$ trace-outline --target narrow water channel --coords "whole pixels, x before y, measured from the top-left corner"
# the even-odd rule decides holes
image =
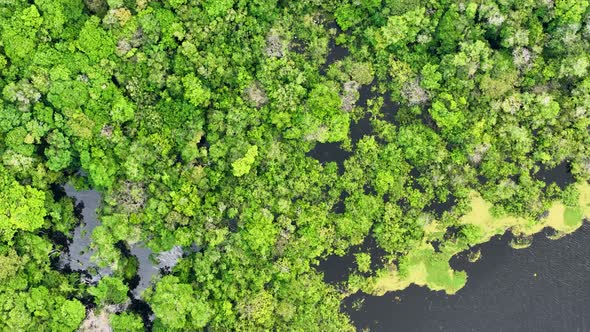
[[[80,273],[81,281],[91,285],[96,285],[102,278],[114,274],[110,268],[99,268],[92,258],[95,252],[91,247],[92,240],[91,236],[95,228],[101,224],[99,213],[102,197],[98,191],[92,190],[77,190],[68,184],[56,190],[56,195],[66,194],[74,200],[76,215],[80,222],[71,234],[71,238],[63,243],[65,248],[58,261],[57,268],[65,272],[75,272]],[[154,284],[154,278],[163,273],[168,273],[184,255],[194,253],[200,250],[199,246],[194,244],[186,248],[175,246],[169,250],[155,253],[143,243],[130,244],[122,243],[116,245],[126,257],[134,256],[137,260],[137,271],[135,276],[128,284],[130,290],[129,294],[129,300],[125,306],[127,311],[139,314],[143,321],[147,331],[151,331],[154,315],[149,305],[142,298],[142,293]],[[91,302],[86,305],[93,306]]]
[[[75,200],[77,214],[80,219],[80,223],[74,230],[72,239],[68,242],[67,251],[61,254],[59,267],[63,269],[68,268],[72,271],[81,272],[88,283],[95,284],[103,277],[112,274],[112,270],[108,268],[99,268],[92,258],[94,251],[91,247],[91,236],[94,229],[101,224],[98,215],[98,209],[102,201],[102,197],[100,193],[94,190],[75,190],[71,185],[65,185],[63,189],[67,195]],[[140,243],[132,246],[127,254],[137,257],[138,263],[138,269],[135,282],[132,286],[132,294],[135,299],[139,299],[142,292],[151,285],[153,277],[164,271],[173,268],[184,253],[182,248],[177,246],[167,251],[154,254],[151,249]],[[199,249],[195,246],[192,250]]]
[[[85,281],[89,283],[95,283],[103,277],[113,272],[108,268],[100,268],[90,259],[95,252],[90,248],[92,231],[100,224],[98,217],[97,210],[100,205],[102,198],[100,193],[94,190],[83,190],[77,191],[70,185],[65,185],[63,188],[66,194],[74,199],[77,213],[81,223],[74,230],[72,239],[68,243],[67,251],[60,256],[59,266],[62,268],[68,268],[72,271],[81,272],[85,277]]]

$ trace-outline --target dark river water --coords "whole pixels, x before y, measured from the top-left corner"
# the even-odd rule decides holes
[[[392,292],[380,297],[357,293],[345,299],[341,309],[349,315],[358,330],[411,332],[448,331],[533,332],[590,331],[590,226],[586,222],[579,231],[557,240],[550,240],[543,233],[535,235],[531,246],[525,249],[514,249],[509,246],[511,235],[507,234],[475,247],[482,252],[481,260],[469,264],[466,252],[451,259],[451,265],[454,269],[467,271],[468,277],[467,285],[454,296],[413,285],[402,291]],[[90,259],[93,253],[89,248],[91,232],[100,224],[96,211],[102,199],[97,191],[76,191],[70,186],[64,186],[65,193],[76,200],[81,221],[68,244],[68,250],[62,256],[60,264],[83,274],[94,284],[103,276],[112,273],[109,269],[98,269]],[[140,313],[149,329],[153,316],[148,304],[141,300],[141,292],[150,286],[153,277],[172,268],[183,254],[198,251],[198,247],[185,248],[175,247],[166,252],[154,253],[140,243],[130,247],[127,254],[138,258],[138,272],[130,292],[131,304],[129,310]],[[324,273],[326,281],[336,283],[345,279],[354,263],[354,251],[368,251],[377,256],[384,254],[369,238],[363,245],[352,248],[347,255],[341,257],[333,256],[323,261],[319,268]],[[340,143],[324,143],[317,146],[307,154],[323,163],[336,161],[342,174],[344,170],[343,162],[352,155],[340,147]],[[565,162],[552,169],[541,168],[536,177],[549,182],[555,182],[562,187],[574,181]],[[350,126],[353,145],[365,135],[371,134],[370,113]],[[347,56],[348,50],[331,44],[334,50],[328,59],[326,66]],[[391,121],[397,106],[385,95],[384,116]],[[369,86],[360,87],[359,106],[364,107],[368,98],[374,97]],[[438,213],[451,207],[453,200],[446,205],[430,206],[432,210]]]
[[[359,330],[368,328],[372,331],[399,331],[404,332],[421,331],[496,331],[501,332],[516,331],[590,331],[590,226],[586,222],[581,229],[558,240],[550,240],[543,234],[535,234],[532,246],[525,249],[514,249],[509,246],[511,236],[507,234],[501,237],[495,237],[490,242],[480,245],[482,258],[474,263],[469,263],[464,255],[455,256],[450,264],[456,269],[465,270],[468,275],[467,285],[455,295],[447,295],[443,292],[435,292],[414,285],[403,291],[392,292],[380,297],[357,293],[345,300],[342,309],[349,314]],[[363,302],[360,310],[354,309],[353,302]]]
[[[413,285],[402,291],[392,292],[380,297],[357,293],[345,299],[340,309],[349,315],[358,330],[414,332],[444,331],[455,332],[469,331],[498,332],[579,332],[590,331],[590,226],[586,222],[579,230],[558,240],[549,240],[544,233],[535,235],[531,246],[525,249],[514,249],[509,246],[512,237],[509,232],[475,248],[481,250],[482,258],[474,263],[467,262],[467,252],[453,257],[450,264],[454,269],[467,271],[468,276],[467,285],[455,295],[449,295]],[[354,264],[354,252],[365,251],[377,256],[383,253],[369,239],[362,246],[353,247],[344,257],[332,256],[321,262],[319,270],[323,272],[325,281],[335,284],[345,280]],[[342,149],[338,143],[319,143],[307,154],[323,163],[336,162],[342,174],[344,161],[352,154]],[[555,167],[548,168],[540,166],[535,178],[550,183],[555,182],[561,189],[574,181],[567,163],[563,162]],[[350,129],[353,145],[364,135],[370,135],[372,131],[368,115],[351,125]],[[384,96],[386,102],[382,110],[386,120],[395,123],[396,104]],[[328,65],[347,56],[348,52],[341,47],[335,47],[328,59]],[[364,108],[367,99],[375,97],[368,86],[360,88],[361,95],[357,105]],[[447,205],[436,204],[428,208],[438,214],[454,205],[452,197]]]

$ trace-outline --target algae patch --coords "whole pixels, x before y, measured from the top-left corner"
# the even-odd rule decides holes
[[[510,230],[515,236],[511,246],[518,249],[528,247],[531,243],[532,236],[547,227],[554,229],[556,233],[555,238],[571,233],[579,228],[582,224],[584,219],[590,217],[590,183],[577,183],[576,188],[579,193],[577,206],[566,206],[563,202],[555,201],[544,218],[531,220],[512,216],[495,217],[492,213],[492,204],[486,201],[477,193],[471,193],[470,212],[461,217],[458,224],[463,236],[442,242],[439,253],[433,249],[429,242],[439,239],[445,232],[447,227],[435,219],[424,228],[425,235],[421,244],[399,259],[397,266],[391,264],[379,271],[376,276],[367,280],[367,284],[363,287],[363,291],[376,295],[381,295],[387,292],[401,290],[412,284],[423,286],[435,291],[442,290],[449,294],[454,294],[466,284],[467,276],[464,271],[454,271],[449,264],[450,259],[457,254],[466,250],[475,245],[489,241],[493,236],[502,234]]]
[[[462,288],[466,281],[467,276],[464,271],[454,271],[450,266],[447,257],[436,252],[430,247],[421,246],[420,249],[412,251],[401,261],[399,269],[392,265],[389,265],[387,270],[382,270],[380,275],[376,278],[371,286],[371,293],[378,295],[382,295],[387,292],[393,290],[400,290],[406,288],[412,283],[421,286],[426,286],[433,290],[443,290],[451,294]]]

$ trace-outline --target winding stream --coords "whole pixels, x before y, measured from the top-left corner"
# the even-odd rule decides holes
[[[85,190],[77,191],[70,185],[66,185],[62,188],[68,196],[75,199],[76,209],[79,213],[80,223],[74,230],[72,240],[68,240],[68,250],[61,255],[59,262],[59,268],[83,273],[84,282],[95,284],[103,277],[112,274],[112,270],[108,268],[100,268],[90,259],[95,252],[91,247],[91,235],[93,231],[100,223],[97,210],[100,206],[102,199],[101,194],[94,190]],[[168,251],[155,254],[148,248],[141,243],[132,246],[127,254],[134,256],[138,259],[138,269],[135,281],[131,286],[132,295],[136,299],[140,299],[141,293],[151,285],[152,278],[164,270],[174,267],[183,254],[183,249],[179,247],[174,247]]]

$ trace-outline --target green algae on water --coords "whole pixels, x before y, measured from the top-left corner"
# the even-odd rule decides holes
[[[441,234],[445,234],[447,226],[435,220],[424,227],[425,235],[422,244],[417,246],[400,259],[398,266],[391,264],[378,271],[376,277],[370,279],[363,290],[374,295],[381,295],[387,292],[405,289],[412,284],[423,286],[435,291],[443,290],[448,294],[454,294],[465,285],[468,277],[464,271],[454,271],[449,264],[450,259],[457,254],[466,250],[471,246],[489,241],[493,236],[503,234],[507,231],[511,231],[515,236],[510,246],[517,249],[528,247],[532,242],[532,236],[546,228],[552,228],[557,234],[562,235],[571,233],[578,229],[583,223],[584,218],[590,217],[590,183],[578,183],[576,188],[580,193],[577,207],[567,206],[561,202],[555,202],[550,208],[546,218],[538,220],[529,220],[520,217],[508,216],[497,217],[492,214],[492,204],[486,201],[477,193],[471,193],[471,211],[459,219],[459,225],[469,228],[469,243],[464,239],[459,238],[442,242],[439,253],[432,248],[431,241],[440,240]]]

